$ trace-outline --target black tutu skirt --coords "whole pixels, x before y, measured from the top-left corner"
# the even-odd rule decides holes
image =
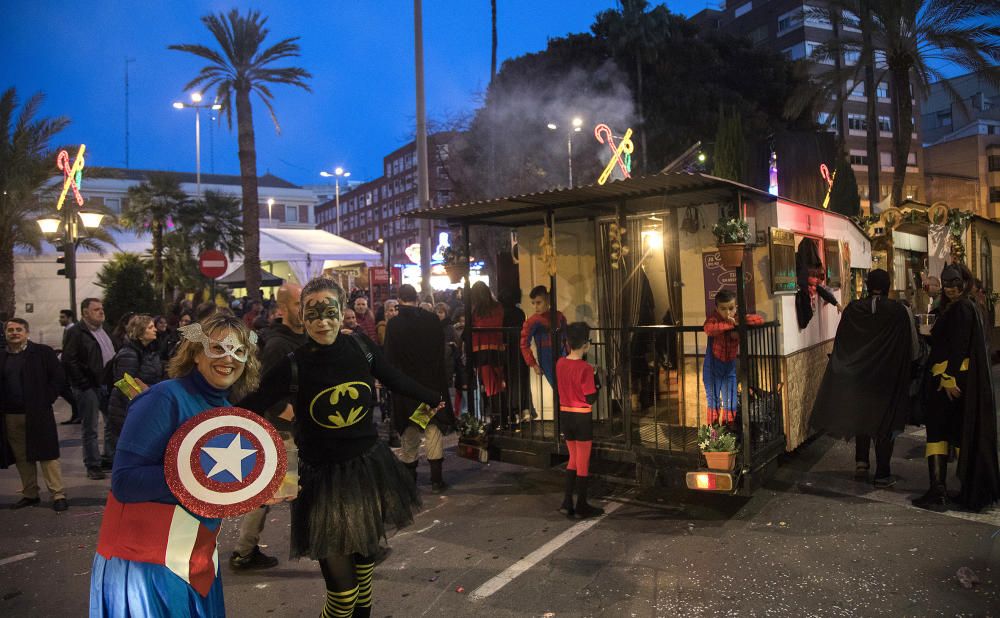
[[[339,463],[317,464],[299,460],[300,494],[291,504],[290,559],[305,557],[317,560],[336,555],[361,554],[367,556],[375,556],[381,540],[386,539],[388,530],[399,529],[413,523],[413,511],[421,504],[411,472],[396,457],[384,442],[379,441],[362,455]]]

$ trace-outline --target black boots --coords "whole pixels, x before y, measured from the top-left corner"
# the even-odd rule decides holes
[[[573,517],[575,515],[575,511],[573,503],[573,493],[577,477],[575,470],[566,470],[566,479],[564,497],[562,504],[559,508],[559,512],[569,517]]]
[[[946,484],[948,455],[932,455],[927,457],[930,483],[928,491],[922,496],[911,501],[915,507],[941,512],[950,509],[950,501],[947,493]]]
[[[433,493],[440,493],[448,489],[450,487],[443,481],[442,470],[443,459],[438,459],[434,460],[428,460],[430,468],[431,482],[431,489]]]
[[[579,519],[589,518],[603,515],[605,511],[601,508],[592,506],[587,502],[588,492],[588,477],[583,477],[577,476],[576,481],[577,499],[576,506],[574,510],[574,516]]]

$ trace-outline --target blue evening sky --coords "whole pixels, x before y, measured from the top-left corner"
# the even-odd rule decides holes
[[[259,173],[269,172],[299,184],[322,182],[318,171],[342,165],[361,181],[381,174],[382,157],[412,139],[415,123],[413,2],[406,0],[304,0],[256,3],[185,0],[154,2],[147,0],[1,0],[0,57],[4,58],[0,88],[15,86],[22,100],[40,90],[46,94],[42,115],[67,115],[73,122],[56,141],[60,144],[87,143],[88,164],[125,167],[125,59],[129,57],[130,168],[195,171],[194,111],[172,109],[172,101],[187,98],[182,88],[206,62],[189,54],[166,50],[172,43],[216,44],[198,18],[208,13],[257,7],[269,18],[270,42],[299,35],[303,55],[292,62],[312,72],[312,93],[286,86],[274,87],[275,105],[282,132],[277,136],[264,106],[255,98],[254,109]],[[427,112],[432,122],[472,111],[488,82],[490,58],[490,0],[423,0]],[[618,5],[614,0],[498,0],[498,61],[544,49],[548,38],[589,30],[596,13]],[[211,128],[202,114],[202,173],[238,173],[236,134],[223,124]],[[686,0],[667,3],[670,10],[688,15],[718,2]]]

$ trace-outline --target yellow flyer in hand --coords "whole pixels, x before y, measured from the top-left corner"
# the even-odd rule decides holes
[[[433,419],[435,412],[431,407],[422,402],[411,416],[409,419],[418,425],[425,430],[429,422]]]
[[[130,400],[134,399],[139,394],[149,387],[136,378],[125,372],[124,377],[113,384],[117,388]]]

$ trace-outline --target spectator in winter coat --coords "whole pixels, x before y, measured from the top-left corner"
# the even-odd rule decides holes
[[[361,296],[354,301],[354,308],[357,323],[356,330],[366,335],[373,341],[378,341],[376,326],[377,322],[374,315],[369,309],[368,298]]]
[[[126,339],[112,361],[112,380],[116,382],[128,374],[146,386],[150,386],[162,380],[164,372],[163,364],[156,345],[157,331],[153,318],[145,314],[138,314],[130,319],[125,329]],[[108,410],[108,423],[116,441],[120,434],[125,421],[129,399],[119,388],[112,388],[109,399]]]

